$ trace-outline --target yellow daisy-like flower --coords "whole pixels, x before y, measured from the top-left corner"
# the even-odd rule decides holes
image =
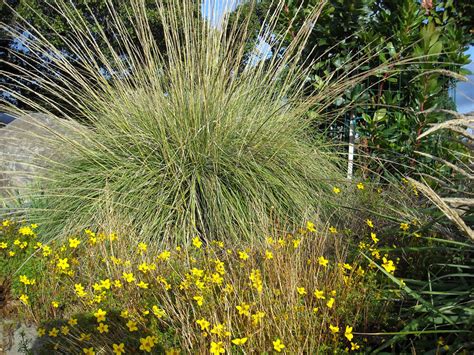
[[[81,242],[79,239],[75,238],[69,238],[69,247],[75,249],[73,248],[77,248]]]
[[[211,354],[221,354],[225,353],[225,349],[222,341],[218,341],[220,342],[211,342],[210,351]]]
[[[23,294],[19,297],[19,298],[22,303],[26,305],[30,304],[29,303],[29,297],[27,295]]]
[[[77,325],[78,322],[76,318],[71,318],[68,320],[68,324],[71,326]]]
[[[373,222],[369,219],[366,220],[367,225],[371,228],[374,228],[374,226]]]
[[[195,297],[194,295],[193,300],[195,300],[198,306],[202,306],[204,302],[204,297],[202,296],[198,295],[196,296]]]
[[[203,318],[196,321],[196,323],[200,326],[201,330],[202,331],[209,330],[210,324],[206,319]]]
[[[249,255],[244,251],[239,251],[238,254],[239,254],[239,258],[243,260],[247,260],[249,257]]]
[[[335,300],[332,296],[328,301],[326,305],[327,305],[328,308],[332,308],[334,304]]]
[[[99,323],[99,327],[98,325],[97,329],[101,334],[105,332],[106,333],[108,333],[109,332],[108,325],[107,325],[103,323]]]
[[[59,303],[56,301],[52,301],[51,304],[53,308],[58,308],[59,307]]]
[[[353,329],[353,327],[346,326],[344,336],[349,340],[347,341],[352,341],[353,337],[352,331]]]
[[[147,336],[146,338],[140,338],[140,345],[139,349],[147,352],[151,352],[156,343],[156,338],[151,336]]]
[[[318,299],[325,299],[324,292],[324,291],[316,289],[314,292],[315,297]]]
[[[351,342],[351,350],[356,350],[360,349],[360,346],[356,343]]]
[[[257,313],[251,315],[252,320],[252,324],[255,326],[257,326],[264,317],[265,317],[266,313],[262,311],[258,311]]]
[[[40,327],[39,329],[38,327],[37,333],[39,337],[43,337],[46,333],[46,332],[45,328]]]
[[[336,230],[338,229],[333,226],[330,226],[329,228],[329,232],[332,234],[337,234],[338,231]]]
[[[308,221],[306,225],[306,229],[310,232],[316,232],[315,224],[312,222]]]
[[[132,320],[129,320],[126,324],[126,325],[128,328],[130,332],[136,331],[138,330],[137,323]]]
[[[148,289],[149,284],[144,282],[145,281],[140,281],[137,285],[139,288],[144,289]]]
[[[49,331],[48,335],[51,337],[57,337],[59,333],[59,330],[55,327],[54,327]]]
[[[107,312],[99,308],[94,314],[98,323],[105,321],[106,318],[105,317],[107,313]]]
[[[269,260],[272,259],[274,258],[272,257],[274,257],[272,252],[267,250],[265,252],[265,259]]]
[[[125,347],[124,343],[119,343],[121,344],[113,344],[113,353],[116,355],[124,354],[125,352],[124,346]]]
[[[306,295],[307,293],[305,289],[305,287],[297,287],[297,293],[300,295]]]
[[[95,352],[93,347],[89,347],[91,348],[84,348],[82,349],[84,354],[87,355],[95,355]]]
[[[157,259],[164,261],[166,261],[170,258],[171,254],[169,251],[165,251],[161,252],[158,256]]]
[[[401,223],[400,225],[400,229],[406,232],[407,231],[409,230],[409,224],[407,223]]]
[[[371,238],[372,240],[375,244],[378,243],[379,239],[377,238],[376,233],[371,233]]]
[[[364,190],[364,188],[365,188],[363,183],[361,182],[360,181],[357,185],[357,188],[360,190]]]
[[[158,307],[159,306],[154,305],[152,308],[152,311],[154,315],[158,318],[161,318],[165,316],[166,314],[166,313],[163,309]]]
[[[242,337],[244,338],[236,338],[231,341],[234,344],[240,346],[244,345],[247,342],[248,338],[246,337]]]
[[[0,249],[6,249],[8,246],[9,245],[5,242],[0,242]]]
[[[61,326],[61,333],[64,335],[68,335],[70,330],[68,326]]]
[[[273,340],[273,347],[275,351],[280,352],[286,347],[281,340],[282,339],[277,338],[274,342]]]
[[[198,249],[200,249],[202,246],[202,242],[200,238],[198,237],[196,237],[192,239],[192,245]]]
[[[339,327],[337,326],[329,325],[330,331],[334,334],[338,333],[339,331]]]
[[[91,334],[81,333],[79,339],[79,341],[90,341],[91,337]]]
[[[131,283],[135,281],[136,279],[134,277],[133,273],[129,273],[123,272],[122,275],[123,278],[126,282]]]
[[[318,259],[319,266],[320,265],[326,267],[327,267],[329,260],[324,258],[324,256],[320,256]]]
[[[341,192],[340,188],[337,187],[333,187],[333,191],[335,194],[339,194]]]
[[[146,244],[142,242],[140,242],[137,247],[139,253],[143,253],[147,251],[147,244]]]
[[[240,305],[236,306],[236,308],[238,311],[239,315],[250,316],[250,304],[243,303]]]
[[[64,271],[65,270],[67,270],[70,266],[68,262],[68,258],[63,258],[65,259],[59,259],[57,265],[58,268]]]

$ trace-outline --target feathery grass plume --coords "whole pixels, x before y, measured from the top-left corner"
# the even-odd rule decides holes
[[[71,1],[57,0],[48,2],[51,8],[66,19],[71,30],[61,38],[67,49],[59,49],[44,35],[26,22],[14,28],[1,24],[3,29],[13,36],[22,36],[27,53],[15,53],[28,58],[32,68],[26,68],[9,63],[17,72],[0,72],[15,82],[16,87],[28,92],[33,82],[41,87],[35,99],[0,84],[0,88],[27,107],[56,122],[62,129],[52,129],[41,120],[33,119],[31,112],[2,101],[1,109],[48,133],[34,135],[41,143],[50,145],[55,154],[35,153],[37,158],[26,163],[35,170],[14,168],[14,173],[35,176],[35,185],[21,187],[21,197],[31,202],[17,209],[41,224],[43,235],[53,236],[91,226],[104,226],[110,216],[136,228],[137,233],[164,240],[188,239],[196,234],[210,238],[222,235],[245,238],[263,234],[270,225],[300,222],[309,213],[324,212],[327,200],[332,198],[330,180],[344,178],[337,167],[337,157],[330,153],[325,142],[311,133],[303,113],[317,101],[329,102],[348,86],[365,79],[369,73],[346,78],[338,86],[333,83],[314,95],[303,94],[308,66],[301,66],[301,52],[325,1],[314,8],[306,23],[283,49],[285,32],[275,31],[276,21],[285,3],[277,0],[273,13],[268,13],[257,37],[269,43],[280,43],[269,61],[258,61],[256,53],[248,54],[245,49],[252,35],[249,30],[249,19],[237,10],[233,22],[226,15],[216,27],[197,14],[195,2],[172,0],[152,4],[162,23],[166,53],[161,52],[146,20],[150,1],[131,0],[127,18],[118,15],[119,2],[107,0],[108,11],[107,28],[115,33],[113,44],[108,38],[92,8],[87,17],[95,23],[96,31],[94,35]],[[5,159],[15,163],[23,161],[12,153]]]

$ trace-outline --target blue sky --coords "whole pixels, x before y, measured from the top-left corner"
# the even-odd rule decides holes
[[[466,113],[474,111],[474,50],[474,46],[471,46],[467,52],[470,56],[472,62],[468,65],[464,67],[468,69],[473,73],[467,77],[469,82],[461,82],[457,84],[456,91],[456,100],[457,108],[460,113]]]

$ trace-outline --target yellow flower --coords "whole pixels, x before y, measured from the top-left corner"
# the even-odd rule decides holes
[[[332,234],[337,234],[338,231],[337,230],[334,226],[330,226],[329,228],[329,232]]]
[[[105,321],[106,318],[105,317],[107,313],[107,312],[99,308],[94,314],[94,315],[96,318],[98,323]]]
[[[350,264],[346,263],[345,263],[342,265],[343,269],[350,270],[352,270],[352,266]]]
[[[166,261],[170,258],[171,254],[169,251],[165,251],[161,252],[158,256],[157,259],[164,261]]]
[[[193,299],[194,300],[195,300],[198,306],[202,306],[204,301],[204,300],[203,296],[197,295],[198,296],[194,296]]]
[[[196,323],[201,327],[201,331],[209,330],[210,324],[206,319],[203,318],[196,321]]]
[[[70,265],[68,263],[68,258],[63,258],[65,259],[59,259],[57,265],[58,268],[64,271],[64,270],[68,269]]]
[[[108,333],[109,332],[108,327],[109,326],[103,323],[99,323],[99,327],[98,325],[97,329],[101,334],[105,332],[106,333]]]
[[[319,266],[320,265],[326,267],[328,264],[329,260],[324,258],[325,257],[321,256],[318,259]]]
[[[305,287],[297,287],[297,293],[300,295],[306,295],[307,293],[305,289]]]
[[[145,281],[141,281],[136,285],[140,288],[144,289],[148,289],[149,284],[144,282]]]
[[[273,342],[273,347],[275,351],[280,352],[285,348],[285,346],[279,338],[278,338],[274,341]]]
[[[113,285],[115,288],[122,288],[122,284],[120,280],[114,280]]]
[[[2,225],[3,227],[7,227],[10,226],[11,222],[10,220],[4,220],[3,222],[2,220]]]
[[[123,318],[128,318],[129,315],[128,310],[122,310],[120,316]]]
[[[367,225],[371,228],[375,227],[374,226],[373,222],[369,219],[366,220]]]
[[[357,185],[357,188],[360,190],[364,190],[364,188],[365,188],[363,183],[361,182],[360,181]]]
[[[51,337],[57,337],[59,333],[59,330],[55,327],[54,327],[49,331],[48,335]]]
[[[87,355],[95,355],[95,352],[93,347],[89,347],[91,348],[84,348],[82,349],[84,354]]]
[[[133,273],[129,273],[123,272],[122,276],[125,281],[129,283],[131,283],[135,281],[135,279]]]
[[[298,248],[299,244],[301,243],[301,239],[294,239],[293,242],[293,246],[295,249]]]
[[[75,291],[78,297],[85,297],[87,294],[84,289],[84,287],[80,284],[76,284],[74,285]]]
[[[353,329],[353,327],[346,326],[344,336],[349,340],[347,341],[352,341],[353,337],[352,331]]]
[[[39,337],[41,337],[45,335],[46,333],[46,332],[45,328],[40,327],[39,329],[38,327],[37,333]]]
[[[246,337],[242,338],[236,338],[232,340],[232,343],[239,346],[243,345],[247,342],[248,338]]]
[[[78,322],[76,318],[71,318],[68,320],[68,324],[71,326],[77,325]]]
[[[119,355],[125,353],[124,346],[125,346],[124,343],[119,343],[121,344],[113,344],[113,352],[115,355]]]
[[[108,291],[111,287],[111,283],[110,279],[105,279],[107,280],[100,280],[100,287],[103,288],[107,289]]]
[[[31,285],[35,284],[35,280],[33,279],[30,280],[26,275],[20,275],[19,277],[19,281],[24,284],[27,285]]]
[[[251,316],[252,320],[252,324],[255,326],[257,326],[266,314],[265,312],[259,311],[258,312],[252,315]]]
[[[196,268],[193,268],[190,270],[192,275],[199,278],[204,276],[204,270]]]
[[[337,187],[333,187],[333,191],[335,194],[339,194],[341,192],[340,188]]]
[[[324,292],[324,291],[316,289],[314,292],[315,297],[318,299],[325,299]]]
[[[400,225],[400,229],[406,232],[407,231],[409,230],[409,224],[407,223],[401,223]]]
[[[64,335],[68,335],[69,333],[69,327],[67,326],[62,326],[61,329],[61,333]]]
[[[152,307],[152,311],[157,318],[161,318],[165,316],[166,314],[166,312],[162,309],[155,305]]]
[[[371,233],[371,238],[375,244],[378,243],[379,239],[377,238],[376,233]]]
[[[312,222],[308,221],[306,225],[307,230],[310,232],[316,232],[315,224]]]
[[[388,260],[384,257],[382,258],[383,262],[382,267],[389,273],[393,273],[396,269],[396,268],[392,260]]]
[[[129,320],[126,324],[126,325],[128,328],[130,332],[136,331],[138,330],[137,323],[132,320]]]
[[[69,238],[69,247],[72,248],[77,248],[81,242],[79,239],[75,238]]]
[[[265,253],[265,259],[269,260],[272,259],[273,259],[273,253],[270,251],[266,250]]]
[[[313,309],[313,313],[317,313],[319,311],[319,307],[314,307]]]
[[[240,305],[236,306],[236,308],[238,311],[239,315],[250,316],[250,304],[243,303]]]
[[[19,234],[26,236],[33,236],[35,234],[33,230],[29,226],[26,226],[19,228],[19,231],[18,229]]]
[[[328,301],[326,305],[327,305],[328,308],[332,308],[334,304],[335,300],[332,296]]]
[[[0,249],[6,249],[8,246],[9,245],[5,242],[0,242]]]
[[[9,251],[9,256],[11,257],[15,256],[16,253],[13,251]]]
[[[42,253],[44,257],[45,257],[49,256],[52,252],[52,250],[49,246],[45,245],[42,248],[43,252]]]
[[[143,253],[147,251],[147,244],[146,244],[142,242],[140,242],[137,247],[139,253]]]
[[[81,333],[79,339],[81,341],[89,341],[91,338],[91,334]]]
[[[218,323],[211,329],[210,333],[215,334],[220,337],[230,336],[230,331],[229,333],[223,323]]]
[[[339,327],[337,326],[329,325],[329,327],[332,333],[335,334],[339,332]]]
[[[360,346],[356,343],[351,342],[351,350],[356,350],[360,349]]]
[[[221,354],[225,353],[225,349],[222,341],[218,341],[220,342],[211,342],[210,353],[213,354]]]
[[[261,278],[261,275],[260,270],[256,269],[252,269],[251,273],[249,277],[252,286],[257,289],[257,290],[260,294],[263,290],[263,282]]]
[[[30,304],[29,303],[29,297],[27,295],[23,294],[19,297],[19,298],[22,303],[26,305]]]
[[[147,352],[151,352],[152,348],[154,347],[156,342],[156,338],[151,336],[147,336],[146,338],[140,338],[140,342],[141,344],[139,348],[139,349]]]
[[[199,237],[196,237],[192,239],[192,245],[198,249],[200,249],[202,246],[202,242]]]
[[[249,257],[249,255],[244,251],[239,251],[238,254],[239,254],[239,258],[243,260],[247,260]]]
[[[59,303],[56,301],[52,301],[51,304],[54,308],[58,308],[59,307]]]

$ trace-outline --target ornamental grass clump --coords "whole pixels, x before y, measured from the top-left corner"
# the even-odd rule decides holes
[[[249,17],[237,9],[232,18],[225,16],[217,27],[196,14],[195,3],[188,1],[155,2],[152,6],[162,25],[162,38],[154,38],[150,30],[144,1],[132,0],[128,18],[119,17],[113,1],[108,2],[107,31],[114,30],[114,44],[103,31],[104,25],[89,12],[96,26],[94,36],[78,12],[67,1],[56,1],[50,6],[68,20],[70,31],[60,39],[68,49],[59,49],[44,36],[26,23],[16,28],[2,27],[12,35],[31,34],[23,37],[28,51],[19,55],[43,64],[28,71],[18,67],[19,74],[1,73],[17,79],[17,87],[26,90],[31,83],[42,84],[35,100],[11,89],[11,95],[30,109],[58,119],[62,133],[54,131],[42,138],[44,142],[54,147],[55,155],[34,162],[42,168],[25,174],[36,177],[35,185],[21,188],[22,198],[30,203],[22,209],[41,225],[43,235],[51,237],[89,226],[104,227],[112,217],[127,226],[140,226],[136,233],[160,240],[189,240],[197,234],[205,238],[229,237],[249,238],[261,235],[273,224],[301,223],[308,213],[324,212],[325,195],[332,194],[330,180],[343,178],[336,166],[336,158],[325,148],[328,144],[309,133],[309,123],[303,118],[307,108],[314,104],[314,96],[303,96],[307,66],[300,66],[302,49],[320,10],[316,8],[308,18],[308,24],[295,33],[291,44],[282,41],[272,57],[264,62],[256,51],[250,53],[246,50],[256,34],[249,32]],[[273,29],[283,6],[281,1],[261,28],[258,38],[272,44],[287,34]],[[1,109],[28,121],[30,112],[2,103]],[[158,48],[158,39],[165,42],[166,52]]]

